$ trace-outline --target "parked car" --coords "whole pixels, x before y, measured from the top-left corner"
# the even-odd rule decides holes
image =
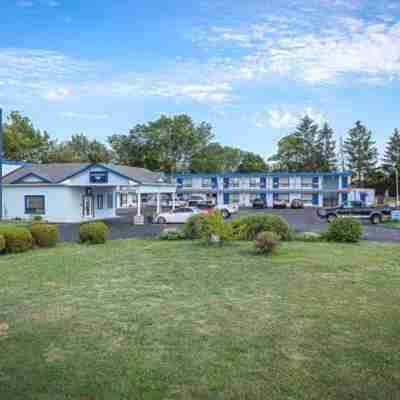
[[[215,209],[220,211],[224,218],[225,219],[229,218],[234,214],[238,213],[239,209],[239,205],[235,204],[219,204],[215,206]]]
[[[291,203],[291,208],[294,209],[300,209],[304,208],[304,202],[300,199],[293,199]]]
[[[326,219],[329,223],[333,221],[337,218],[351,217],[355,218],[364,219],[369,219],[372,224],[378,224],[386,220],[390,220],[391,218],[392,209],[389,207],[378,208],[376,207],[370,207],[366,206],[363,202],[359,201],[351,201],[353,202],[346,203],[339,207],[319,209],[317,212],[320,217]]]
[[[168,212],[164,212],[157,214],[154,218],[154,222],[160,224],[168,224],[170,223],[175,224],[186,223],[188,219],[194,215],[199,214],[200,210],[196,208],[192,207],[180,207],[182,208],[177,208]]]
[[[257,209],[262,209],[267,208],[267,204],[266,200],[265,200],[261,198],[255,198],[252,202],[252,208]]]
[[[273,204],[273,208],[276,208],[283,209],[287,208],[288,204],[285,200],[274,200]]]
[[[190,199],[188,203],[189,207],[195,207],[204,212],[209,213],[213,212],[217,210],[221,212],[221,213],[225,219],[229,218],[231,215],[236,213],[240,210],[238,206],[234,204],[226,205],[215,205],[213,201],[207,200],[208,201],[202,200],[203,201],[194,200]]]

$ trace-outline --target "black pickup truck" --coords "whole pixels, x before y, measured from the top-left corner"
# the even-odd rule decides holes
[[[318,210],[318,216],[325,219],[330,223],[337,218],[343,218],[348,217],[364,219],[369,219],[372,224],[378,224],[386,220],[390,220],[391,218],[392,209],[389,207],[378,208],[374,207],[368,207],[363,203],[358,201],[354,201],[335,208],[324,208]]]

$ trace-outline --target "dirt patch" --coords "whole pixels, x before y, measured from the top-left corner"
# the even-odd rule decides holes
[[[6,322],[0,322],[0,337],[3,337],[8,336],[9,326]]]

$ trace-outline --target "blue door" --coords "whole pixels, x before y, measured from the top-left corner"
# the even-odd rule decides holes
[[[279,177],[274,177],[273,180],[273,188],[278,189],[279,187]]]
[[[225,189],[229,188],[229,178],[224,178],[223,183],[224,181],[224,187]]]
[[[224,193],[224,203],[225,205],[229,205],[229,193]]]
[[[182,188],[183,186],[183,178],[177,178],[177,186],[178,188]]]
[[[212,189],[218,189],[218,181],[217,177],[212,177]]]
[[[267,188],[266,187],[266,177],[264,176],[265,177],[261,177],[260,180],[260,187],[263,189]]]
[[[274,201],[278,201],[279,197],[279,194],[275,192],[273,194],[273,199]]]
[[[319,177],[313,177],[312,184],[313,189],[318,189],[319,187]]]
[[[266,193],[261,193],[260,196],[261,199],[265,202],[266,202]]]
[[[319,204],[319,195],[320,194],[316,193],[314,195],[313,193],[312,199],[312,203],[314,206],[318,206]]]
[[[342,204],[347,204],[348,202],[348,193],[342,193]]]
[[[346,176],[342,176],[342,187],[343,189],[347,189],[348,187],[348,177]]]

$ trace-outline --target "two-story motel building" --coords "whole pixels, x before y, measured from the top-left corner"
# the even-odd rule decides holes
[[[170,175],[171,183],[177,184],[177,195],[184,200],[188,200],[193,196],[202,196],[206,199],[213,200],[219,204],[237,204],[243,207],[250,207],[254,198],[261,198],[265,200],[271,208],[276,200],[285,201],[289,203],[294,199],[302,199],[305,205],[318,207],[337,206],[350,200],[351,172],[337,172],[323,173],[319,172],[287,173],[283,172],[231,173],[181,173]],[[368,204],[374,202],[374,194],[369,190],[357,194],[360,200]]]

